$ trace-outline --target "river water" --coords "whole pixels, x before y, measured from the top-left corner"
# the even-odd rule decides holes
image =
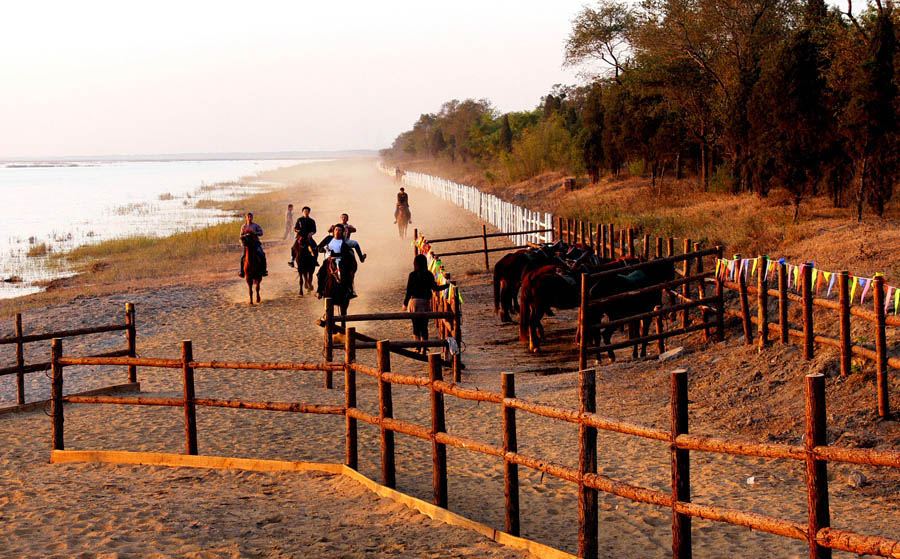
[[[229,160],[97,161],[54,161],[50,163],[18,162],[0,163],[0,201],[5,215],[0,222],[0,298],[16,297],[40,291],[32,282],[64,276],[71,273],[43,254],[45,246],[50,252],[64,251],[81,245],[136,235],[164,236],[222,222],[234,218],[216,209],[197,207],[198,202],[218,201],[245,197],[280,185],[263,183],[256,174],[273,169],[317,160]]]

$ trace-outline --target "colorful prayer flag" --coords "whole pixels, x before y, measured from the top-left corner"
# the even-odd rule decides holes
[[[828,298],[831,294],[832,290],[837,274],[836,274],[829,272],[825,272],[826,279],[829,280],[829,284],[828,289],[826,296]],[[830,275],[830,280],[829,278]]]
[[[852,303],[858,283],[858,278],[855,276],[851,276],[852,278],[851,285],[850,302]]]
[[[861,305],[864,301],[866,296],[873,282],[872,280],[867,280],[863,278],[859,278],[860,284],[863,289],[860,300]]]

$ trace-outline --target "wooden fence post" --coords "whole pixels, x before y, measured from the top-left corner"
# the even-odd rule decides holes
[[[655,258],[660,259],[658,258],[662,258],[662,250],[663,240],[661,237],[657,237],[655,243]]]
[[[781,330],[780,335],[780,341],[783,346],[789,344],[789,326],[788,317],[789,305],[787,279],[787,265],[783,262],[778,262],[779,286],[779,325]]]
[[[557,216],[557,225],[555,233],[557,232],[556,241],[560,242],[563,241],[563,219],[561,216]]]
[[[686,278],[690,276],[691,266],[691,260],[686,258],[683,262],[683,277]],[[687,328],[689,321],[689,309],[685,308],[682,312],[682,328]],[[689,298],[690,293],[689,284],[685,282],[682,286],[682,291],[683,301]],[[692,245],[690,239],[685,238],[683,244],[684,254],[690,253]]]
[[[598,559],[598,495],[597,490],[584,485],[583,479],[586,474],[597,474],[597,431],[596,427],[590,427],[581,422],[579,426],[579,482],[578,486],[579,502],[579,532],[578,557],[585,559]],[[579,371],[580,413],[596,413],[596,384],[595,369]]]
[[[588,306],[587,301],[588,297],[587,280],[587,273],[582,273],[580,285],[580,303],[578,317],[578,367],[580,371],[586,368],[587,350],[588,338],[586,334],[586,330],[588,326]]]
[[[488,249],[488,245],[486,227],[484,223],[482,226],[482,237],[483,243],[484,257],[485,271],[490,272],[489,256]]]
[[[577,233],[576,235],[577,227],[577,222],[573,217],[568,223],[569,230],[568,231],[570,242],[573,245],[577,243]]]
[[[332,298],[325,298],[324,339],[324,358],[327,363],[333,361],[333,339],[334,317],[334,304]],[[330,371],[325,371],[324,387],[329,390],[332,386]]]
[[[350,365],[356,361],[356,327],[348,327],[345,331],[345,363],[344,367],[345,383],[345,408],[348,410],[356,408],[357,404],[356,383],[356,372]],[[358,442],[357,419],[345,414],[346,434],[346,465],[354,470],[358,469]]]
[[[803,322],[804,344],[804,360],[811,360],[814,356],[814,336],[813,313],[813,298],[811,281],[812,273],[812,262],[807,262],[801,268],[801,285],[803,301]]]
[[[761,351],[767,346],[768,342],[769,329],[768,320],[768,277],[767,279],[768,260],[767,256],[762,255],[758,257],[758,272],[757,283],[758,295],[757,299],[758,305],[758,346]]]
[[[128,357],[136,357],[136,325],[135,308],[133,303],[127,302],[125,306],[126,323],[128,327],[126,331],[127,343]],[[135,365],[129,365],[127,369],[129,383],[137,383],[136,369]]]
[[[460,352],[452,356],[452,372],[454,382],[461,382],[461,372],[463,365],[461,361],[462,341],[462,330],[461,323],[462,319],[461,306],[461,300],[456,282],[451,282],[453,293],[453,299],[451,304],[454,315],[453,322],[452,336],[456,341]]]
[[[376,343],[378,363],[379,411],[381,439],[382,469],[382,484],[390,488],[396,488],[394,442],[394,432],[386,428],[383,423],[385,418],[392,418],[392,403],[391,384],[383,380],[382,374],[390,371],[390,341],[384,340]]]
[[[514,536],[520,536],[518,466],[504,457],[505,526],[505,531]],[[504,404],[502,409],[503,415],[502,420],[503,434],[502,441],[504,453],[517,453],[516,415],[515,408],[509,407]],[[501,387],[503,398],[515,398],[515,389],[514,372],[503,372],[501,376]]]
[[[705,280],[701,279],[698,283],[698,295],[699,299],[705,299]],[[702,274],[704,271],[703,257],[699,255],[696,259],[697,269],[697,275]],[[708,323],[709,311],[705,308],[701,310],[701,315],[703,323]],[[704,340],[708,342],[710,335],[709,327],[704,328]],[[694,252],[699,252],[701,248],[700,243],[693,243],[693,248]]]
[[[631,259],[635,257],[635,249],[634,242],[635,230],[629,227],[627,231],[627,235],[628,255]]]
[[[690,481],[690,457],[688,449],[678,449],[675,440],[679,434],[688,434],[688,394],[687,369],[675,369],[671,375],[671,431],[672,435],[671,454],[673,510],[672,514],[673,530],[673,559],[690,559],[692,555],[691,528],[691,517],[675,511],[675,502],[690,502],[691,498]]]
[[[15,352],[16,366],[18,369],[16,373],[16,397],[17,405],[21,405],[25,403],[24,381],[24,350],[22,317],[21,313],[15,313],[15,335],[17,339]]]
[[[808,496],[808,540],[810,552],[809,559],[830,559],[832,555],[831,550],[818,544],[816,538],[819,530],[830,526],[830,518],[827,473],[827,461],[817,460],[812,452],[815,447],[827,445],[825,381],[824,375],[817,373],[806,375],[806,404],[805,408],[806,420],[805,445],[807,453],[806,460],[806,476]]]
[[[592,222],[588,222],[588,240],[590,248],[597,254],[597,248],[595,244],[594,230],[594,226]]]
[[[724,271],[723,274],[716,276],[716,319],[717,341],[721,342],[724,341],[724,281],[720,278],[724,277]],[[723,260],[723,248],[720,246],[716,246],[716,256],[717,260]],[[724,261],[722,263],[724,266]]]
[[[62,356],[63,349],[62,340],[59,338],[53,338],[51,344],[51,366],[52,374],[51,397],[52,439],[51,450],[64,450],[64,423],[63,402],[62,398],[63,392],[63,368],[59,361]]]
[[[885,305],[884,276],[878,275],[874,279],[874,303],[876,318],[876,331],[875,336],[877,397],[878,401],[877,408],[879,417],[886,418],[890,416],[889,391],[887,373]]]
[[[193,360],[192,347],[192,341],[186,340],[181,342],[182,357],[184,400],[185,429],[186,437],[186,454],[191,455],[197,455],[198,452],[195,401],[194,370],[189,364]]]
[[[643,238],[642,255],[643,259],[648,260],[650,257],[650,234],[645,234]]]
[[[674,256],[674,238],[672,237],[668,237],[666,241],[666,256],[669,257]]]
[[[739,294],[743,328],[746,345],[752,345],[752,340],[751,336],[752,330],[750,316],[746,278],[743,267],[743,261],[740,254],[734,255],[736,272],[739,288]]]
[[[598,253],[601,258],[607,258],[606,243],[606,226],[602,224],[597,224],[597,240],[599,249]]]
[[[841,366],[841,376],[846,377],[851,372],[851,359],[852,355],[851,344],[850,319],[849,276],[849,272],[845,270],[840,272],[838,278],[839,282],[840,328]]]
[[[438,442],[434,439],[436,434],[446,432],[444,403],[443,394],[435,389],[434,382],[443,380],[443,374],[441,366],[441,358],[439,353],[432,353],[428,354],[429,374],[431,382],[431,405],[432,425],[431,436],[433,459],[433,496],[434,504],[443,508],[448,508],[448,489],[447,468],[446,445]]]
[[[609,247],[609,257],[613,259],[617,258],[616,243],[617,238],[615,232],[615,226],[611,221],[608,225],[607,236]]]

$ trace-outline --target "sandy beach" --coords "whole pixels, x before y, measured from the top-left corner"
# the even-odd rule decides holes
[[[0,557],[526,557],[461,528],[449,527],[370,493],[352,480],[323,474],[250,472],[105,465],[50,465],[50,419],[40,411],[0,416]],[[179,341],[190,339],[197,360],[322,361],[322,330],[315,325],[324,305],[313,296],[297,297],[297,273],[287,266],[289,248],[277,229],[265,235],[270,274],[262,283],[262,305],[247,305],[247,285],[237,277],[237,252],[218,268],[175,285],[136,288],[126,293],[78,300],[25,313],[26,333],[120,321],[125,301],[137,304],[139,356],[180,358]],[[759,356],[732,339],[708,352],[697,336],[680,341],[690,348],[682,359],[669,362],[623,360],[598,367],[598,413],[658,427],[668,427],[669,372],[680,365],[691,368],[691,431],[753,439],[773,432],[796,443],[802,435],[802,393],[800,379],[814,364],[802,364],[791,347]],[[396,185],[366,160],[311,165],[286,171],[285,200],[312,207],[320,234],[345,211],[368,258],[360,267],[352,312],[399,311],[412,258],[410,239],[400,240],[391,219]],[[492,312],[490,276],[484,273],[482,255],[449,258],[444,264],[460,284],[464,300],[465,384],[498,391],[501,371],[516,371],[517,396],[558,406],[577,407],[577,380],[571,347],[572,310],[546,320],[550,349],[568,349],[535,357],[518,344],[516,326],[501,325]],[[202,408],[198,410],[199,454],[340,463],[343,459],[343,417]],[[802,464],[692,453],[693,500],[806,522],[806,497]],[[66,407],[66,448],[183,453],[183,414],[179,408],[71,405]],[[338,374],[334,390],[322,389],[322,372],[197,371],[197,396],[343,405],[343,382]],[[857,490],[845,482],[855,467],[830,466],[832,525],[900,539],[898,475],[863,468],[871,484]],[[600,545],[602,557],[665,557],[671,555],[670,511],[600,494]],[[522,536],[574,554],[577,549],[577,506],[575,486],[520,467]],[[448,448],[450,510],[495,528],[503,528],[503,464],[491,457]],[[600,434],[598,472],[652,489],[669,491],[669,449],[665,444],[629,437]],[[694,556],[714,558],[741,554],[763,558],[807,557],[805,543],[694,519]],[[718,385],[718,371],[765,369],[770,378],[797,384],[796,397],[746,425],[728,411],[747,386]],[[577,429],[572,425],[519,413],[519,451],[565,465],[577,466]],[[420,191],[410,191],[413,225],[432,237],[480,232],[482,223],[464,211]],[[431,501],[431,448],[426,442],[396,435],[398,490]],[[446,398],[448,432],[499,445],[500,407]],[[427,426],[430,421],[428,391],[411,387],[394,388],[395,417]],[[122,368],[66,368],[66,392],[125,382]],[[144,395],[180,395],[180,371],[137,369]],[[378,431],[372,426],[360,425],[360,472],[375,480],[380,478]],[[121,337],[99,336],[65,341],[65,354],[77,355],[122,347]],[[409,339],[411,326],[406,323],[357,325],[360,331],[380,339]],[[359,407],[375,414],[378,388],[369,377],[359,378]],[[29,400],[49,394],[49,380],[41,372],[27,377]],[[898,436],[896,421],[859,427],[877,439]],[[393,371],[424,374],[424,366],[395,356]],[[28,345],[28,355],[49,356],[48,345]],[[8,398],[14,377],[3,377],[3,395]],[[363,351],[358,361],[372,365],[375,352]],[[10,346],[2,346],[0,362],[10,362]],[[3,320],[0,331],[12,331],[12,320]],[[841,415],[839,398],[828,411]]]

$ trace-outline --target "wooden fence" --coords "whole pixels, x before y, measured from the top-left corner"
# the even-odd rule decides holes
[[[26,363],[25,352],[25,346],[30,343],[58,338],[75,337],[107,332],[124,331],[126,335],[127,345],[125,349],[111,351],[95,355],[97,357],[114,357],[121,356],[136,357],[136,339],[135,308],[132,303],[125,303],[125,323],[50,332],[46,333],[24,334],[23,320],[21,313],[15,313],[15,328],[14,335],[0,338],[0,345],[10,345],[15,344],[15,364],[0,368],[0,376],[16,375],[16,407],[9,410],[26,409],[48,402],[46,400],[27,403],[25,391],[24,378],[26,374],[50,370],[51,362]],[[136,369],[132,366],[127,366],[128,386],[137,383]],[[114,390],[122,386],[108,387]]]
[[[52,402],[53,450],[65,449],[63,403],[97,403],[183,407],[185,415],[186,454],[198,454],[196,407],[201,406],[340,415],[345,415],[345,464],[358,470],[358,420],[376,426],[380,431],[382,485],[396,488],[394,433],[401,433],[430,442],[433,466],[433,502],[441,508],[449,505],[446,446],[494,456],[504,461],[505,532],[518,536],[520,521],[518,465],[524,466],[572,483],[578,486],[579,527],[578,556],[592,559],[599,556],[597,491],[672,510],[673,558],[684,559],[692,557],[691,518],[699,517],[808,542],[811,559],[829,558],[831,549],[887,557],[900,557],[900,541],[830,527],[827,462],[836,462],[900,468],[900,451],[836,447],[827,445],[825,379],[821,374],[806,375],[806,428],[804,445],[744,442],[689,433],[687,371],[678,369],[671,374],[670,429],[661,429],[597,415],[594,370],[581,370],[579,408],[549,406],[515,397],[514,373],[501,373],[501,392],[486,391],[444,381],[438,354],[429,354],[428,377],[391,373],[389,341],[378,341],[377,368],[356,363],[355,329],[347,328],[346,347],[344,363],[233,363],[193,361],[191,342],[182,342],[182,359],[63,357],[61,340],[54,339],[52,348],[53,396]],[[690,450],[805,462],[808,514],[804,523],[729,508],[691,503]],[[332,406],[290,402],[267,402],[198,398],[194,390],[194,370],[205,368],[311,371],[345,371],[345,406]],[[183,398],[86,396],[63,396],[63,367],[78,365],[142,366],[183,369]],[[597,429],[663,442],[671,462],[671,493],[637,486],[597,473]],[[574,468],[520,453],[517,446],[516,410],[579,425],[579,466]],[[501,410],[502,446],[495,445],[447,433],[444,396],[496,404]],[[431,390],[431,426],[394,419],[392,385],[420,386]],[[356,373],[372,376],[378,383],[379,412],[376,417],[357,408]]]
[[[549,230],[552,226],[552,214],[545,212],[536,212],[501,199],[493,195],[484,193],[475,187],[456,183],[443,178],[405,170],[400,180],[405,186],[423,189],[474,214],[482,220],[494,226],[512,240],[514,244],[523,245],[527,242],[537,243],[548,242],[551,238],[545,233],[532,231],[539,230]],[[386,174],[395,176],[395,170],[379,164],[379,169]]]
[[[509,247],[488,247],[488,238],[505,237],[509,235],[505,233],[496,233],[488,234],[486,225],[482,225],[482,235],[473,235],[432,239],[427,239],[428,245],[434,245],[440,243],[454,242],[477,239],[482,239],[483,243],[483,248],[479,249],[463,250],[435,253],[436,258],[451,256],[466,255],[483,253],[484,259],[485,271],[490,272],[489,252],[506,252],[528,248],[533,245],[527,243]],[[553,233],[556,229],[538,229],[519,232],[523,234]],[[418,229],[414,230],[414,239],[419,239]]]
[[[701,330],[708,332],[712,329],[716,329],[716,338],[721,341],[724,334],[724,302],[721,282],[717,282],[715,295],[706,298],[703,286],[704,279],[714,277],[714,270],[703,271],[702,258],[710,256],[722,256],[722,247],[691,251],[683,254],[655,259],[621,268],[590,274],[581,274],[580,303],[578,318],[578,361],[580,370],[585,369],[591,337],[590,333],[626,325],[633,321],[644,321],[655,320],[657,333],[630,339],[625,341],[597,346],[597,352],[610,351],[624,347],[656,341],[659,353],[664,352],[664,339]],[[667,263],[674,265],[680,262],[684,263],[680,278],[599,299],[589,299],[588,286],[614,274],[624,274]],[[663,308],[658,307],[649,312],[594,323],[591,319],[594,309],[622,300],[650,294],[655,292],[667,292],[682,299],[681,303]],[[681,311],[682,317],[681,327],[667,331],[662,327],[663,315]],[[702,310],[702,321],[691,325],[688,313],[692,309]],[[699,296],[696,300],[687,296],[690,283],[698,285]],[[696,263],[697,273],[691,274],[691,261]],[[674,290],[679,286],[683,289],[681,295]]]
[[[437,322],[438,339],[426,341],[413,340],[393,341],[387,345],[389,351],[414,360],[427,361],[428,357],[408,349],[433,348],[449,348],[447,338],[452,336],[460,349],[462,345],[462,319],[461,304],[458,295],[450,299],[434,298],[432,307],[440,310],[429,312],[407,312],[334,315],[334,305],[330,298],[325,298],[324,339],[324,358],[326,362],[333,362],[335,348],[347,349],[347,323],[366,321],[387,321],[410,320],[416,318],[433,319]],[[442,364],[451,366],[454,380],[460,382],[463,367],[460,352],[452,353],[450,361],[442,361]],[[356,349],[375,349],[377,339],[356,332]],[[325,388],[333,388],[332,371],[325,371]],[[339,342],[335,343],[335,335],[339,336]]]
[[[877,413],[882,418],[891,416],[889,401],[888,368],[900,370],[900,358],[887,356],[887,326],[900,327],[900,317],[887,315],[885,311],[885,298],[884,277],[877,276],[874,281],[873,309],[869,310],[850,304],[849,272],[841,271],[838,276],[838,301],[815,297],[813,293],[812,266],[809,262],[800,268],[800,295],[789,293],[786,263],[773,261],[777,271],[778,289],[770,288],[768,274],[757,274],[757,285],[748,285],[746,273],[736,273],[736,281],[721,281],[724,287],[736,291],[740,302],[740,310],[728,309],[726,314],[741,318],[746,344],[751,345],[755,343],[764,349],[770,342],[770,333],[776,333],[781,344],[789,344],[792,338],[801,340],[804,350],[804,359],[813,359],[816,345],[837,348],[840,353],[841,376],[847,376],[851,370],[851,360],[854,355],[874,361],[876,370]],[[815,333],[813,308],[824,309],[835,312],[839,333],[837,338]],[[851,315],[870,323],[875,343],[875,349],[851,342]],[[793,329],[789,323],[789,306],[792,301],[802,305],[802,329]],[[776,298],[778,307],[777,323],[771,322],[769,316],[769,296]],[[757,263],[761,270],[769,269],[768,257],[758,256]],[[756,294],[757,307],[754,317],[749,304],[749,294]],[[757,326],[756,337],[752,331],[752,323]],[[740,254],[734,257],[740,262]]]

